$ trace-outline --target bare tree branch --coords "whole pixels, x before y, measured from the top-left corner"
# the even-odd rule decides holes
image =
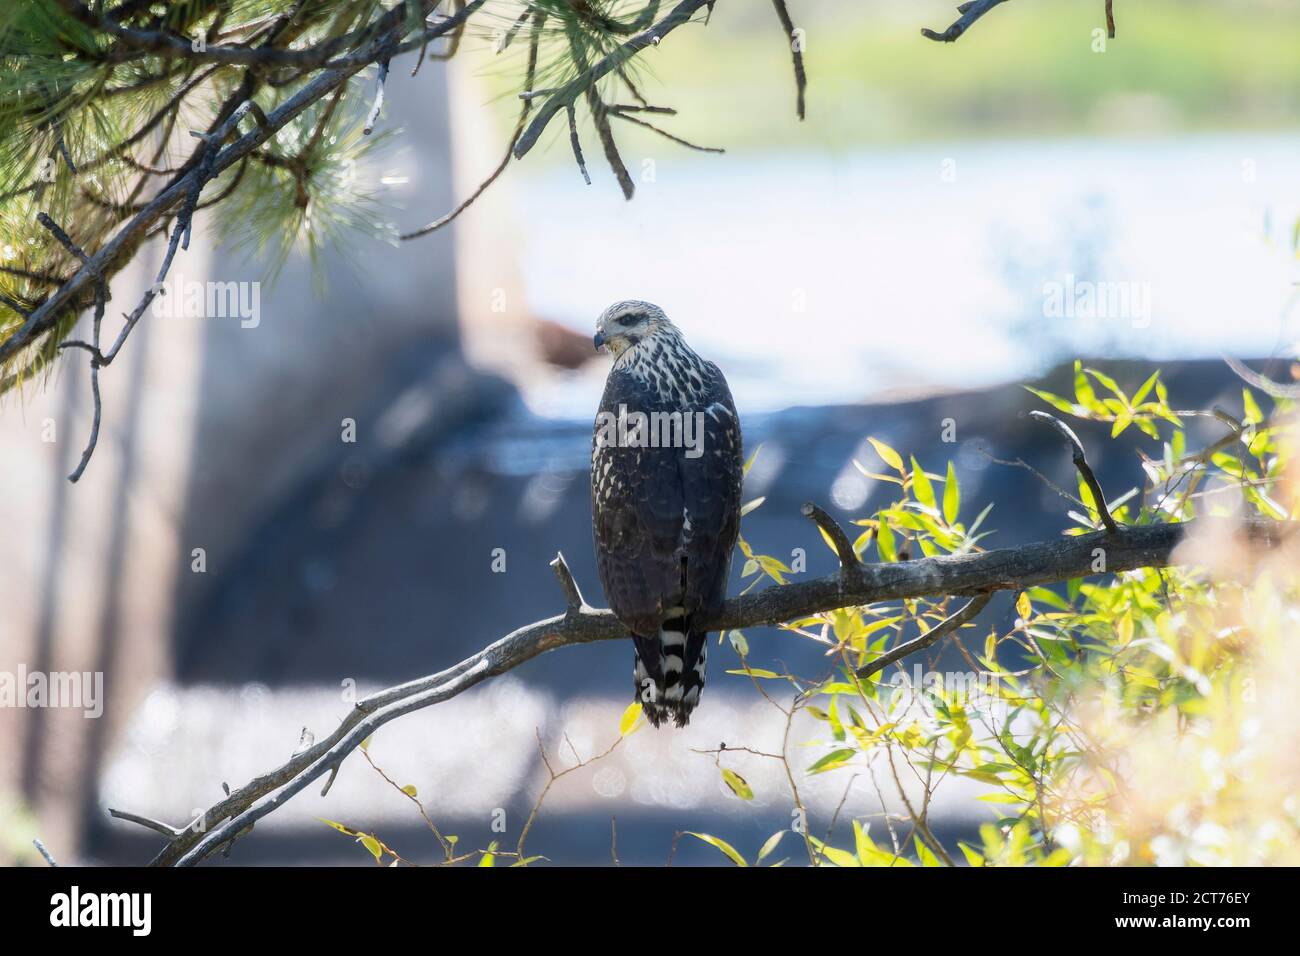
[[[1100,484],[1087,460],[1082,444],[1075,433],[1061,420],[1046,412],[1035,410],[1028,413],[1030,418],[1049,424],[1065,439],[1071,450],[1073,463],[1093,496],[1096,508],[1105,527],[1112,533],[1118,532],[1118,525],[1110,514],[1105,496]]]
[[[1236,528],[1254,544],[1275,545],[1295,530],[1290,522],[1254,521],[1239,526],[1207,517],[1190,523],[1132,526],[991,551],[933,557],[898,563],[859,565],[850,577],[842,572],[808,581],[772,587],[731,600],[707,626],[712,630],[771,625],[839,608],[939,594],[982,596],[935,629],[954,629],[979,610],[981,601],[997,590],[1016,590],[1093,575],[1097,548],[1105,550],[1107,573],[1169,565],[1175,548],[1192,529],[1213,525]],[[458,695],[541,654],[560,647],[627,638],[627,631],[610,610],[571,604],[581,596],[569,591],[558,558],[555,566],[565,592],[567,612],[524,626],[446,670],[371,695],[359,701],[332,734],[216,803],[171,841],[153,860],[154,865],[194,865],[227,844],[321,776],[334,771],[347,755],[387,722]],[[949,631],[929,632],[935,641]]]
[[[773,4],[791,49],[796,86],[796,110],[799,120],[805,120],[805,98],[807,83],[807,78],[803,60],[802,45],[796,34],[796,29],[790,16],[785,0],[773,0]]]
[[[184,830],[151,818],[136,814],[111,808],[107,812],[115,818],[130,822],[162,834],[170,838],[174,838],[182,834]]]
[[[91,432],[78,464],[67,479],[74,484],[80,480],[96,447],[102,418],[102,401],[99,382],[99,370],[102,364],[102,356],[100,352],[100,335],[107,298],[107,285],[102,273],[96,273],[95,308],[93,319],[93,346],[91,346],[90,373],[93,403],[93,415]],[[36,218],[71,254],[88,267],[91,261],[84,251],[74,243],[64,230],[42,211]]]
[[[951,43],[957,40],[977,21],[1005,0],[975,0],[958,5],[960,17],[944,31],[938,32],[925,28],[921,30],[922,35],[932,40]]]
[[[832,544],[840,562],[842,571],[851,572],[857,569],[861,563],[851,543],[842,528],[828,513],[812,502],[807,502],[800,507],[802,515],[814,521]]]
[[[915,653],[930,647],[945,636],[955,631],[975,617],[991,601],[992,593],[978,594],[959,610],[941,622],[929,631],[915,639],[893,648],[857,670],[856,675],[861,679],[867,678],[878,672],[883,670],[891,664]]]
[[[556,557],[549,563],[553,570],[566,597],[566,606],[570,612],[576,612],[589,607],[584,600],[573,576],[561,552],[557,552]]]

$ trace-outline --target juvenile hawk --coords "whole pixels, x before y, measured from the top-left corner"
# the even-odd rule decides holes
[[[599,575],[612,611],[631,632],[635,644],[634,691],[655,727],[668,717],[684,727],[699,700],[704,681],[707,643],[701,624],[724,604],[732,552],[738,536],[743,472],[741,428],[727,383],[717,366],[698,357],[660,308],[642,301],[623,301],[610,306],[598,320],[594,345],[607,348],[615,357],[597,415],[592,458],[593,530]]]

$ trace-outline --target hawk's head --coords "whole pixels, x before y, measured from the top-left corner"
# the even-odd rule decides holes
[[[658,331],[675,328],[660,307],[647,302],[635,300],[617,302],[605,310],[597,321],[596,332],[593,340],[596,350],[605,347],[617,358],[630,347]]]

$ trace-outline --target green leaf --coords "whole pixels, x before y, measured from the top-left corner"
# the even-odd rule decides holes
[[[734,794],[742,800],[752,800],[754,795],[752,790],[745,779],[737,773],[729,769],[724,768],[721,772],[724,781]]]
[[[717,837],[707,834],[691,831],[685,831],[685,835],[693,836],[718,849],[734,862],[738,867],[747,867],[748,863],[731,845]]]
[[[746,676],[761,679],[779,679],[783,676],[768,669],[752,668],[728,670],[725,673],[732,675]]]
[[[1089,410],[1104,410],[1095,393],[1083,369],[1081,361],[1076,360],[1074,364],[1074,387],[1077,403]]]
[[[952,461],[949,461],[945,482],[943,498],[943,510],[945,521],[950,525],[955,522],[959,512],[960,502],[960,491],[958,481]]]
[[[1250,424],[1256,424],[1260,423],[1264,420],[1264,416],[1252,393],[1249,389],[1243,388],[1243,397],[1244,419],[1245,423]]]
[[[808,774],[814,774],[826,772],[842,766],[856,754],[854,749],[842,748],[833,751],[823,756],[808,768]]]
[[[1077,406],[1066,399],[1055,394],[1027,386],[1023,386],[1029,391],[1055,408],[1068,414],[1077,414],[1080,410]]]
[[[776,832],[766,841],[760,849],[756,859],[756,863],[761,863],[776,847],[780,842],[785,833],[790,831],[782,829]]]
[[[914,456],[911,456],[913,490],[917,501],[931,509],[937,510],[936,501],[933,486],[929,478],[920,466]]]
[[[1140,404],[1155,385],[1161,372],[1157,369],[1142,385],[1132,399],[1132,404],[1136,406]]]
[[[878,553],[882,561],[887,563],[897,561],[896,543],[892,530],[883,515],[879,520],[878,530],[876,542]]]
[[[827,720],[832,732],[833,736],[836,741],[843,741],[845,738],[845,731],[841,720],[838,715],[838,704],[839,696],[836,694],[831,696],[831,700],[827,715]]]
[[[1127,407],[1130,403],[1126,395],[1120,388],[1115,380],[1109,376],[1099,371],[1090,368],[1085,370],[1113,394],[1123,406]]]

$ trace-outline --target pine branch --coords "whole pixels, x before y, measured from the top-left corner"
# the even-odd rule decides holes
[[[691,19],[700,8],[711,5],[714,0],[682,0],[668,15],[653,26],[637,34],[554,92],[541,107],[536,116],[516,143],[514,149],[515,158],[521,158],[531,150],[546,127],[560,111],[573,108],[579,97],[586,95],[586,91],[607,75],[618,70],[635,55],[647,47],[658,44],[664,36]]]
[[[12,359],[65,318],[67,310],[83,308],[88,290],[101,285],[129,260],[156,225],[180,210],[157,282],[164,280],[178,244],[187,249],[193,218],[203,187],[235,163],[242,164],[278,131],[319,100],[336,92],[354,75],[370,63],[380,62],[460,27],[486,0],[473,0],[453,15],[403,41],[401,34],[407,12],[405,4],[379,18],[366,34],[376,37],[367,46],[337,59],[267,115],[249,98],[255,81],[250,73],[212,121],[206,134],[194,134],[204,142],[158,194],[139,208],[129,204],[122,209],[135,214],[94,252],[81,258],[81,267],[32,309],[15,310],[23,319],[0,343],[0,366]],[[154,286],[129,316],[112,350],[103,354],[97,344],[73,343],[92,352],[92,379],[97,383],[97,370],[111,361],[157,291]],[[174,116],[183,94],[195,88],[192,82],[143,128],[103,156],[91,161],[94,166],[128,147],[169,115]],[[60,0],[78,18],[88,17],[112,34],[123,29],[72,0]],[[238,136],[238,121],[250,111],[258,121],[254,130]],[[101,292],[95,291],[96,331],[102,317]],[[251,50],[258,53],[272,49],[264,44]],[[0,385],[10,385],[19,377],[9,376]],[[214,202],[233,191],[234,182]],[[229,146],[223,144],[230,135],[238,137]],[[87,451],[93,451],[93,437]]]

